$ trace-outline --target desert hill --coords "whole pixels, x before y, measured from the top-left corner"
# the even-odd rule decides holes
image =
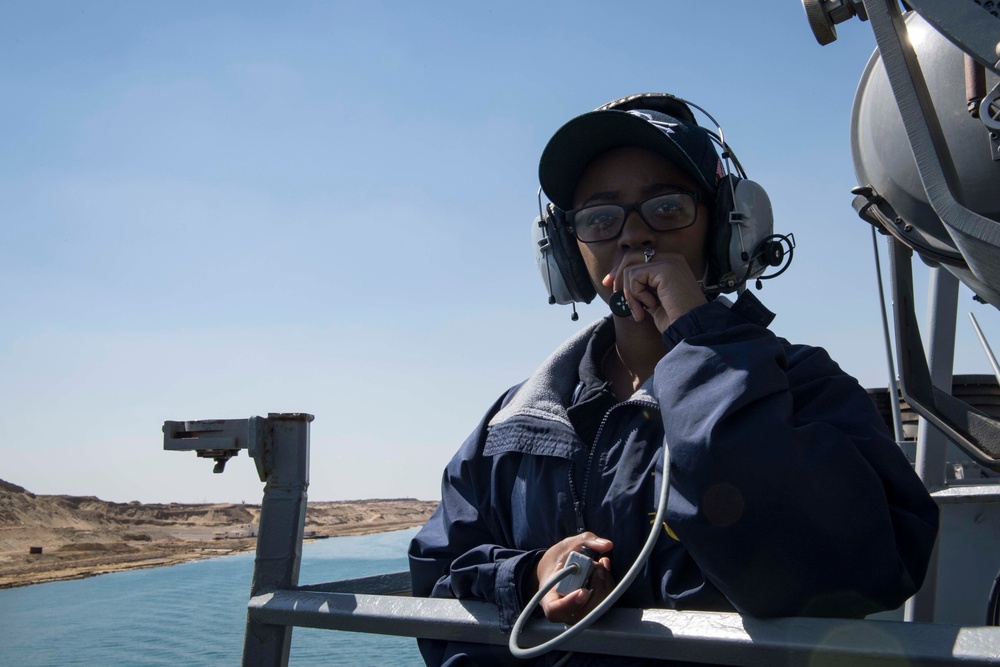
[[[114,503],[91,496],[37,495],[15,484],[0,480],[0,588],[85,576],[126,569],[157,566],[254,549],[260,506],[247,504],[169,504]],[[308,503],[305,531],[318,537],[362,534],[407,528],[424,523],[437,503],[408,499]]]

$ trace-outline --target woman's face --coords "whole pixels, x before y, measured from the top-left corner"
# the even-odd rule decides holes
[[[684,171],[660,155],[644,148],[629,147],[610,150],[592,161],[585,170],[574,191],[573,209],[587,205],[605,203],[625,204],[647,199],[661,193],[679,190],[699,191],[700,189]],[[613,289],[602,284],[604,277],[617,269],[627,253],[652,249],[658,252],[673,252],[683,256],[695,277],[700,280],[705,274],[705,242],[707,233],[709,213],[704,203],[698,203],[696,223],[683,229],[660,232],[649,227],[636,210],[630,213],[619,236],[608,241],[578,244],[592,281],[601,297],[607,302]]]

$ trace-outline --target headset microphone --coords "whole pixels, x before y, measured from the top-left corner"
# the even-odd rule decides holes
[[[758,290],[762,289],[761,281],[776,277],[786,270],[791,261],[795,246],[794,235],[773,235],[761,242],[752,257],[748,255],[744,260],[752,267],[754,263],[761,267],[782,267],[778,272],[768,275],[757,275],[755,285]],[[614,315],[621,317],[629,317],[632,313],[622,290],[614,291],[609,300],[609,308]],[[762,269],[759,273],[763,273]]]
[[[631,316],[631,310],[625,298],[623,291],[617,290],[611,296],[609,302],[609,307],[613,314],[620,317],[627,317]]]
[[[784,250],[779,242],[772,241],[767,241],[762,244],[761,253],[760,253],[762,261],[767,265],[773,267],[780,266],[783,261],[784,255]]]

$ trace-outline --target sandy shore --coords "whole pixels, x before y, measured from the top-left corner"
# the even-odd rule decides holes
[[[212,542],[189,540],[151,545],[137,545],[122,543],[113,546],[100,543],[86,543],[79,545],[65,545],[37,554],[26,554],[25,551],[0,553],[0,588],[8,588],[48,582],[83,578],[121,571],[179,564],[183,562],[254,550],[256,542],[251,539],[231,540],[223,547]]]
[[[15,485],[0,481],[0,589],[79,578],[133,569],[156,567],[254,550],[256,545],[255,531],[260,506],[240,504],[183,505],[179,504],[154,505],[109,503],[92,497],[48,496],[34,495]],[[320,537],[368,534],[423,525],[437,503],[407,499],[309,503],[305,530]]]

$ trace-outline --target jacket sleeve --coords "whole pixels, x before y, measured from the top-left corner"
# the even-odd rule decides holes
[[[669,350],[656,369],[654,390],[661,405],[671,462],[667,523],[705,574],[740,612],[760,617],[801,615],[858,617],[899,606],[921,586],[937,533],[938,509],[894,441],[866,392],[819,348],[790,346],[765,328],[772,315],[746,293],[731,309],[718,302],[704,305],[681,318],[663,334]]]
[[[520,581],[534,564],[539,552],[519,550],[511,547],[503,529],[497,526],[493,510],[492,463],[481,454],[485,442],[488,422],[517,388],[505,394],[491,409],[446,467],[443,477],[441,501],[432,516],[411,542],[409,552],[413,596],[475,599],[491,602],[499,608],[501,630],[510,631],[523,605],[520,596]]]

